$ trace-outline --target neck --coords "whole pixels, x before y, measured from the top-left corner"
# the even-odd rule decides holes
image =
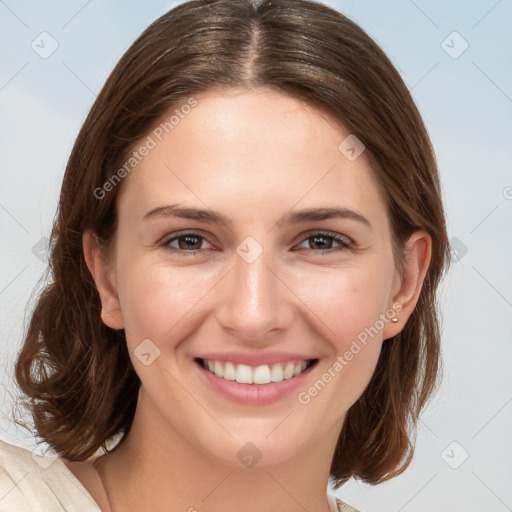
[[[155,421],[143,413],[144,403],[139,403],[131,429],[126,438],[111,454],[100,457],[95,465],[103,481],[113,512],[122,512],[126,510],[150,511],[161,510],[180,510],[192,512],[215,510],[221,509],[225,512],[259,512],[266,510],[285,512],[302,512],[306,510],[329,511],[327,499],[327,485],[331,461],[339,429],[328,434],[322,442],[302,449],[289,459],[275,464],[259,467],[257,463],[251,467],[229,465],[215,458],[187,442],[164,421]]]

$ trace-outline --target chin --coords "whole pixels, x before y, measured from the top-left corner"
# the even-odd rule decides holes
[[[233,436],[232,438],[221,434],[221,439],[210,436],[203,437],[202,441],[203,449],[213,457],[224,464],[235,467],[268,467],[283,463],[299,455],[308,445],[308,439],[307,432],[302,428],[294,432],[290,432],[290,426],[294,430],[298,427],[297,418],[292,420],[293,412],[289,418],[284,420],[268,422],[259,422],[262,428],[250,428],[228,429]],[[272,427],[268,428],[269,423],[272,423]]]

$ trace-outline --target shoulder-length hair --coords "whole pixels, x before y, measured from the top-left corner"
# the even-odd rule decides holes
[[[168,111],[197,94],[212,89],[266,87],[294,97],[331,113],[363,142],[377,180],[387,200],[397,269],[404,263],[404,243],[415,230],[425,230],[433,239],[432,258],[417,305],[400,334],[384,342],[376,370],[362,396],[347,412],[332,461],[331,476],[337,488],[352,476],[374,485],[401,473],[409,464],[413,454],[415,425],[419,414],[437,386],[440,363],[440,334],[436,297],[437,285],[450,258],[436,161],[426,129],[404,82],[384,52],[359,26],[340,13],[320,3],[304,0],[192,0],[175,7],[151,24],[129,48],[114,69],[94,103],[78,135],[65,171],[56,219],[51,234],[48,279],[33,310],[15,370],[24,405],[30,409],[36,434],[67,460],[85,461],[116,434],[128,433],[134,417],[140,381],[129,359],[124,330],[114,330],[101,323],[99,294],[83,257],[82,234],[91,228],[106,247],[116,232],[116,200],[123,183],[105,193],[104,184],[112,181],[137,144]]]

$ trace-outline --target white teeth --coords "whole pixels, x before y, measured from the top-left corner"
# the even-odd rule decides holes
[[[271,382],[271,378],[270,369],[268,365],[263,365],[256,367],[253,372],[253,382],[256,384],[266,384]]]
[[[236,365],[231,362],[212,361],[203,360],[203,366],[218,377],[244,384],[253,384],[264,385],[273,382],[279,382],[290,379],[298,375],[304,371],[308,365],[306,361],[299,361],[284,363],[279,363],[272,365],[262,365],[254,367],[244,364],[240,364]]]
[[[224,369],[224,373],[223,377],[228,380],[236,380],[236,369],[233,363],[229,362],[228,361],[225,365]]]
[[[253,382],[252,368],[248,365],[238,364],[236,370],[236,381],[239,383],[243,383],[252,384]],[[222,377],[222,374],[219,375],[216,370],[215,375]]]
[[[279,382],[283,380],[283,369],[281,365],[277,364],[275,364],[272,369],[271,376],[271,381],[274,382]]]
[[[294,375],[294,371],[295,367],[294,363],[288,363],[284,370],[284,379],[289,379],[293,377]]]
[[[215,362],[214,370],[215,374],[220,377],[223,377],[223,369],[222,364],[218,361]]]

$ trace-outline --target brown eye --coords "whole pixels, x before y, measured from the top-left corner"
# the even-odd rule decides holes
[[[309,247],[302,247],[302,249],[307,249],[312,250],[321,254],[330,254],[352,248],[352,245],[350,240],[344,237],[338,235],[322,232],[316,232],[318,233],[309,234],[302,244],[307,243]]]
[[[203,242],[209,243],[204,237],[196,233],[181,233],[165,240],[161,245],[166,248],[171,252],[176,253],[182,253],[185,255],[193,255],[202,250],[201,245],[202,247]]]

